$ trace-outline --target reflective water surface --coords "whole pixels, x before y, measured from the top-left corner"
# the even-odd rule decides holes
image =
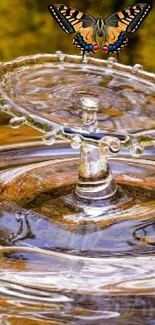
[[[145,145],[143,156],[133,157],[127,148],[121,150],[118,155],[108,155],[108,161],[117,185],[117,191],[111,199],[100,200],[96,203],[78,198],[75,194],[75,188],[78,176],[79,156],[79,149],[74,149],[65,141],[58,141],[52,146],[44,146],[39,131],[33,130],[24,125],[18,130],[17,119],[10,123],[14,130],[8,129],[8,118],[3,114],[1,119],[0,154],[0,320],[3,325],[87,324],[144,324],[155,325],[155,259],[154,255],[155,249],[155,150],[153,146],[154,124],[154,85],[152,81],[143,82],[134,75],[129,77],[117,75],[111,76],[111,66],[100,70],[84,65],[77,67],[73,65],[47,62],[44,67],[27,66],[11,70],[1,77],[1,88],[17,106],[23,107],[28,114],[43,118],[66,125],[82,127],[82,106],[92,100],[97,100],[99,107],[98,131],[103,130],[125,134],[143,131],[142,141]],[[1,110],[13,113],[14,106],[8,108],[1,98]],[[24,124],[21,116],[19,124]],[[84,123],[86,129],[90,123]]]
[[[71,150],[68,146],[58,147],[49,148],[45,147],[0,153],[3,164],[0,175],[1,202],[0,209],[0,262],[1,320],[2,324],[31,324],[83,324],[87,323],[110,324],[113,319],[114,324],[135,324],[139,320],[144,324],[150,324],[154,319],[155,267],[154,248],[155,244],[154,221],[155,202],[154,177],[154,162],[147,159],[154,152],[147,151],[142,163],[137,163],[132,159],[123,157],[111,158],[110,164],[120,187],[130,199],[126,201],[123,212],[117,220],[115,211],[116,207],[112,207],[110,216],[103,220],[103,215],[106,215],[106,207],[91,207],[87,204],[77,207],[72,194],[77,178],[78,152]],[[8,168],[4,170],[4,161]]]
[[[141,70],[133,67],[133,74],[126,74],[118,72],[112,73],[112,64],[110,60],[107,67],[97,67],[92,65],[67,63],[55,62],[46,63],[46,60],[43,65],[35,64],[33,59],[30,65],[18,68],[17,64],[2,77],[1,84],[2,89],[8,96],[13,101],[18,105],[25,108],[29,112],[40,115],[60,124],[79,127],[86,123],[83,114],[83,101],[95,99],[99,105],[98,118],[98,129],[111,132],[118,131],[122,133],[126,133],[138,131],[145,129],[149,130],[155,128],[155,118],[154,114],[155,96],[155,84],[150,81],[144,81],[136,76],[136,71]]]

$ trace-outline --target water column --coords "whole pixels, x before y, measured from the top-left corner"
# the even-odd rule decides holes
[[[116,192],[117,188],[107,161],[107,153],[105,144],[104,140],[98,143],[95,143],[91,140],[82,139],[80,149],[80,157],[79,172],[78,181],[76,186],[75,193],[81,198],[86,199],[99,200],[108,198],[112,196]],[[99,108],[97,99],[92,97],[81,97],[82,115],[82,120],[84,125],[84,129],[89,132],[97,132],[97,112]]]

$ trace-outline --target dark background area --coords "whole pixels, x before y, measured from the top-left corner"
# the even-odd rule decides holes
[[[78,54],[81,52],[72,45],[73,35],[69,35],[63,32],[49,13],[47,8],[52,2],[49,0],[1,0],[0,5],[0,61],[7,61],[19,56],[38,53],[52,53],[58,50],[68,53],[74,53]],[[135,33],[129,35],[129,44],[125,49],[121,51],[120,58],[120,63],[130,64],[139,63],[143,65],[146,70],[155,72],[155,5],[150,14]],[[100,14],[102,10],[104,19],[109,15],[119,10],[136,3],[134,0],[110,0],[106,1],[96,0],[88,0],[82,1],[70,0],[66,1],[64,0],[63,3],[87,12],[97,18]],[[106,58],[106,54],[99,50],[95,55],[97,57]],[[147,2],[153,5],[152,0]],[[60,3],[59,1],[53,3]]]

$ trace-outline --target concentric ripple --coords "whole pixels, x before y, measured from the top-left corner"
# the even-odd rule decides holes
[[[93,324],[122,325],[136,325],[138,321],[150,324],[155,316],[154,306],[155,302],[155,268],[154,247],[155,243],[154,228],[154,213],[155,209],[154,200],[154,162],[146,158],[137,162],[136,160],[122,157],[111,159],[110,164],[117,181],[126,194],[131,199],[121,203],[121,209],[124,203],[124,213],[117,219],[119,211],[116,207],[111,209],[111,219],[103,220],[102,214],[107,212],[106,206],[97,208],[86,205],[82,207],[87,215],[87,219],[78,219],[80,209],[73,205],[74,201],[70,194],[77,178],[78,159],[68,147],[63,147],[63,154],[56,146],[45,151],[45,148],[35,149],[35,156],[33,148],[20,152],[1,153],[2,167],[0,174],[1,203],[0,208],[0,307],[0,320],[2,324],[21,325],[36,325]],[[46,154],[48,161],[44,161]],[[22,162],[21,167],[18,162]],[[139,209],[142,204],[143,208]]]
[[[77,200],[73,193],[78,175],[78,158],[69,155],[72,151],[67,147],[63,147],[63,151],[55,147],[50,149],[46,153],[50,160],[45,162],[44,157],[44,150],[40,151],[40,160],[43,160],[39,162],[36,153],[36,163],[33,153],[33,149],[25,152],[29,163],[18,167],[18,161],[21,161],[21,156],[17,156],[16,152],[9,155],[3,154],[0,155],[1,159],[5,158],[8,169],[4,171],[4,165],[0,175],[0,197],[2,201],[0,205],[1,219],[0,217],[1,239],[1,245],[16,245],[33,246],[57,251],[62,250],[71,254],[96,257],[133,255],[146,254],[154,252],[155,239],[154,232],[155,190],[154,189],[155,180],[154,175],[154,161],[145,159],[137,161],[131,158],[120,157],[110,159],[110,164],[113,174],[118,185],[118,190],[111,200],[99,201],[97,206],[90,202]],[[12,167],[15,162],[16,166]],[[25,157],[24,150],[23,157]]]
[[[112,72],[111,68],[101,67],[99,70],[93,66],[84,64],[82,65],[77,65],[61,62],[57,63],[46,63],[42,66],[36,65],[36,67],[26,66],[23,68],[15,68],[10,72],[5,74],[1,81],[2,90],[17,104],[29,112],[46,117],[50,120],[58,123],[62,125],[77,126],[82,126],[82,114],[83,110],[82,101],[83,96],[90,99],[95,97],[98,102],[99,107],[98,116],[98,128],[112,132],[117,131],[122,133],[132,132],[151,129],[155,128],[154,106],[155,104],[155,85],[150,81],[145,81],[133,75],[124,74],[114,70]]]
[[[71,324],[81,322],[88,322],[92,325],[95,320],[100,324],[105,320],[110,325],[110,321],[114,320],[116,324],[136,324],[137,319],[141,319],[147,321],[151,321],[155,317],[154,305],[155,283],[155,261],[154,257],[145,257],[113,258],[95,259],[70,255],[31,248],[13,247],[7,247],[0,250],[2,265],[0,272],[0,286],[1,296],[0,300],[1,306],[0,314],[2,318],[20,320],[23,325],[25,319],[31,321],[31,324],[38,324],[37,321],[45,324],[52,320],[56,324]]]
[[[42,145],[21,150],[22,144],[17,148],[0,153],[0,298],[0,322],[4,325],[65,325],[105,324],[126,325],[154,325],[155,313],[155,218],[155,173],[154,148],[145,149],[140,159],[129,157],[126,151],[121,151],[118,157],[107,157],[117,185],[117,192],[110,200],[99,201],[96,205],[87,201],[79,199],[73,194],[78,174],[78,150],[74,151],[63,143],[47,149]],[[63,125],[87,128],[87,123],[82,122],[89,122],[89,110],[98,111],[98,130],[127,134],[142,130],[154,132],[155,126],[155,87],[151,78],[142,79],[143,72],[137,73],[138,66],[124,73],[122,68],[114,70],[112,61],[98,66],[78,63],[69,57],[63,62],[65,55],[60,60],[60,55],[51,56],[42,55],[39,62],[39,56],[20,59],[1,65],[1,109],[13,115],[10,125],[15,128],[22,125],[26,122],[30,125],[48,133],[48,128],[43,128],[43,123],[49,121]],[[30,113],[34,123],[29,123],[25,119]],[[149,136],[145,141],[146,145],[154,145],[153,138],[149,143]],[[84,117],[83,110],[88,112]],[[130,153],[136,148],[131,148]]]

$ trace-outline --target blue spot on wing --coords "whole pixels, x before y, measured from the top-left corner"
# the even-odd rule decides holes
[[[78,47],[82,48],[85,52],[90,52],[92,51],[93,53],[93,45],[91,44],[87,44],[83,39],[83,38],[79,32],[74,38],[74,40],[73,44],[74,44]]]
[[[108,47],[109,52],[119,51],[118,50],[120,49],[121,45],[125,45],[124,46],[127,44],[127,39],[124,33],[122,32],[121,32],[118,38],[117,42],[113,43],[115,44],[110,44]]]
[[[89,46],[89,51],[93,51],[93,45],[91,44],[87,45]]]
[[[122,43],[122,40],[118,40],[117,43],[119,47]]]

